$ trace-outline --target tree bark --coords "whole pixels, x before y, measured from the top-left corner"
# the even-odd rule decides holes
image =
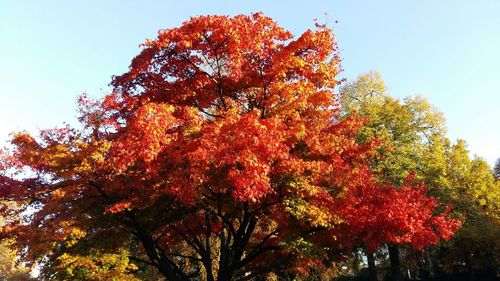
[[[475,279],[474,274],[474,270],[471,262],[470,255],[467,250],[466,252],[465,250],[465,259],[467,270],[468,276],[468,280],[470,281],[474,281]]]
[[[353,253],[354,256],[353,259],[352,265],[353,271],[355,275],[359,274],[361,267],[361,263],[362,259],[358,250],[356,249]]]
[[[428,251],[423,252],[425,253],[424,257],[426,261],[426,263],[428,267],[429,272],[429,276],[430,278],[434,278],[435,276],[435,270],[433,261],[430,253]]]
[[[375,261],[374,252],[373,252],[369,250],[367,252],[368,267],[369,273],[369,280],[372,281],[378,281],[377,270],[375,263]]]
[[[392,280],[395,281],[404,281],[403,275],[401,271],[401,264],[399,256],[399,249],[397,245],[388,245],[389,252],[389,256],[391,267],[391,272]]]
[[[414,255],[416,255],[416,259],[418,268],[418,276],[423,279],[421,280],[425,280],[429,279],[430,276],[428,262],[422,252],[418,252]]]

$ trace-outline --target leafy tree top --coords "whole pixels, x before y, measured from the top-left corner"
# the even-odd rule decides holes
[[[248,16],[203,16],[192,18],[180,27],[160,31],[157,38],[146,42],[141,53],[133,59],[129,71],[113,78],[114,91],[99,102],[83,96],[79,99],[82,129],[64,128],[42,131],[39,138],[20,132],[12,138],[13,149],[2,157],[3,174],[0,183],[0,196],[24,204],[24,220],[11,221],[2,231],[3,236],[16,238],[16,243],[25,247],[22,258],[29,261],[42,261],[48,269],[63,265],[76,255],[88,255],[80,262],[93,266],[97,254],[118,259],[113,265],[128,274],[136,267],[124,265],[123,253],[130,253],[129,259],[153,267],[169,280],[184,280],[201,275],[208,280],[247,280],[274,270],[304,271],[330,257],[333,250],[347,247],[359,239],[375,246],[388,240],[400,243],[411,243],[418,247],[449,237],[458,226],[458,221],[449,219],[447,213],[433,214],[439,202],[426,196],[422,188],[408,196],[374,181],[368,165],[374,156],[375,141],[355,142],[357,131],[363,121],[355,118],[340,119],[337,98],[334,93],[339,60],[332,31],[320,25],[296,38],[261,13]],[[398,203],[409,206],[394,219],[373,221],[375,213],[365,212],[371,208],[387,210],[381,213],[391,216],[396,205],[382,198],[388,191]],[[352,216],[350,201],[365,210],[360,216]],[[379,235],[373,235],[376,226],[387,228]],[[427,210],[418,215],[419,208]]]

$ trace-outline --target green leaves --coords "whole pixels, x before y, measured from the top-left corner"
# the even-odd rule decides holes
[[[443,137],[445,132],[443,116],[422,97],[408,97],[401,101],[389,96],[382,78],[378,72],[372,72],[359,76],[357,80],[349,83],[341,89],[341,101],[344,111],[344,116],[359,115],[367,119],[367,123],[359,132],[357,140],[362,143],[375,138],[381,142],[377,150],[381,156],[373,165],[374,169],[384,181],[388,181],[398,186],[402,184],[411,171],[420,171],[424,165],[423,159],[426,155],[424,151],[435,137]],[[421,176],[417,172],[417,178]]]

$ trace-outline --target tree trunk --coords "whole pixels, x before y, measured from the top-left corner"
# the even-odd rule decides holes
[[[353,272],[356,275],[358,275],[360,271],[362,263],[361,265],[361,262],[362,260],[360,256],[359,250],[355,250],[353,253],[353,255],[354,255],[352,264]]]
[[[428,262],[426,258],[422,252],[420,251],[415,253],[418,269],[418,276],[424,280],[428,280],[430,276]]]
[[[468,279],[469,281],[473,281],[475,280],[473,267],[471,263],[470,255],[466,250],[465,252],[465,260],[467,268],[468,274]]]
[[[374,252],[373,252],[369,250],[367,252],[368,267],[369,273],[369,280],[372,281],[378,281],[377,270],[375,263],[375,261]]]
[[[397,245],[388,245],[389,252],[389,256],[391,267],[391,272],[392,280],[395,281],[404,281],[404,279],[401,270],[401,265],[399,255],[399,249]]]
[[[425,257],[427,267],[429,271],[429,276],[430,278],[434,278],[435,276],[435,270],[433,261],[430,253],[428,252],[430,251],[425,251],[424,254],[424,259]]]

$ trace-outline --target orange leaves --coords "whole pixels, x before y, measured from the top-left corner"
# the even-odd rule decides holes
[[[147,41],[142,52],[133,61],[128,72],[114,79],[113,84],[124,102],[139,105],[150,102],[166,102],[176,105],[188,105],[196,107],[203,112],[211,112],[217,116],[223,116],[227,110],[235,109],[241,113],[247,113],[256,108],[264,112],[271,112],[275,106],[282,107],[287,104],[295,104],[296,96],[300,96],[304,107],[310,95],[312,105],[326,108],[333,105],[331,89],[336,85],[335,77],[338,71],[338,61],[333,35],[329,29],[323,28],[314,31],[310,30],[295,40],[289,32],[280,27],[271,19],[259,13],[250,16],[240,15],[232,18],[225,16],[203,16],[192,18],[180,27],[160,31],[157,39]],[[295,83],[302,83],[309,88],[305,91],[297,88]]]
[[[281,258],[301,272],[327,256],[323,247],[336,249],[332,237],[346,240],[360,238],[371,248],[384,242],[411,243],[418,248],[450,236],[459,224],[446,214],[433,215],[438,203],[425,195],[423,187],[395,189],[383,187],[373,179],[369,168],[377,141],[356,142],[357,133],[364,120],[354,118],[343,120],[339,117],[335,92],[339,61],[332,31],[320,26],[295,38],[270,18],[259,13],[248,16],[204,16],[192,18],[179,27],[160,31],[157,38],[146,42],[142,51],[132,62],[128,72],[113,79],[113,92],[98,102],[83,96],[79,99],[82,129],[45,130],[39,140],[25,133],[13,136],[13,154],[0,159],[1,170],[15,169],[20,174],[26,170],[33,173],[21,181],[7,175],[0,177],[0,199],[9,198],[21,204],[30,201],[33,214],[25,225],[9,224],[9,232],[26,250],[28,259],[47,257],[61,262],[82,263],[76,267],[95,268],[93,259],[79,259],[67,254],[108,237],[120,236],[118,248],[132,240],[141,242],[152,264],[160,266],[167,279],[185,280],[192,272],[183,273],[186,258],[193,262],[217,260],[228,264],[204,265],[206,273],[217,268],[232,268],[219,279],[232,280],[236,272],[253,274],[254,269],[267,271],[268,261]],[[296,253],[299,264],[295,264],[289,255]]]
[[[107,208],[106,211],[112,214],[121,212],[126,209],[130,207],[132,204],[132,202],[128,201],[121,201],[119,202],[114,204]]]
[[[116,141],[112,143],[111,153],[114,157],[113,166],[116,171],[120,172],[138,161],[150,162],[161,152],[162,146],[167,144],[174,138],[176,133],[172,130],[182,122],[172,115],[175,107],[167,105],[150,103],[139,108],[129,123],[125,134]]]
[[[220,189],[234,188],[232,192],[236,200],[243,201],[258,201],[267,194],[273,193],[271,188],[269,175],[272,164],[286,156],[287,147],[284,143],[285,136],[282,132],[282,125],[276,119],[260,119],[257,113],[242,116],[233,115],[213,123],[202,130],[202,135],[197,141],[199,147],[189,155],[194,169],[199,169],[205,173],[210,173],[210,169],[227,170],[226,181],[221,183]]]

